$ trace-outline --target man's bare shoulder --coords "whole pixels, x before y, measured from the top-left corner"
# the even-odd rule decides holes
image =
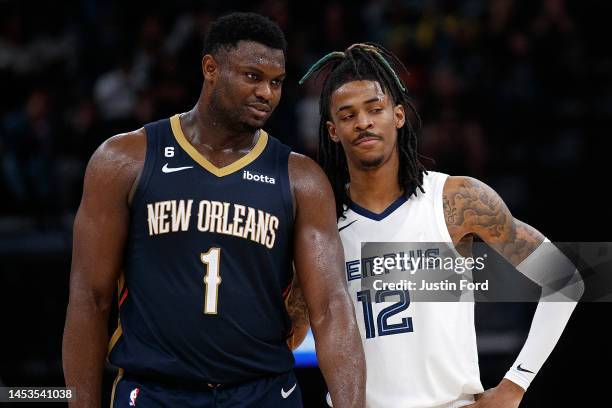
[[[443,191],[443,197],[445,206],[451,203],[457,207],[461,207],[464,211],[479,209],[485,214],[494,215],[500,211],[506,209],[505,205],[501,198],[493,189],[483,182],[475,178],[464,176],[449,176],[445,183]],[[459,225],[461,220],[465,221],[465,214],[457,213],[445,213],[448,223],[455,225]]]
[[[92,187],[94,191],[116,191],[122,195],[131,196],[131,192],[142,170],[146,153],[146,135],[144,127],[134,131],[118,134],[108,139],[99,146],[93,154],[88,164],[85,176],[85,185]],[[86,188],[86,192],[92,190]]]
[[[443,191],[443,204],[446,223],[452,238],[470,233],[477,233],[484,229],[494,235],[501,234],[503,229],[511,222],[511,216],[503,201],[493,189],[481,181],[474,178],[463,176],[449,176],[445,183]]]
[[[477,188],[481,186],[485,186],[485,184],[479,180],[471,177],[465,176],[448,176],[445,182],[444,189],[444,193],[450,192],[450,193],[458,191],[462,189],[466,189]]]
[[[331,186],[327,177],[321,168],[315,161],[304,155],[292,152],[289,157],[288,164],[289,177],[294,204],[294,209],[306,206],[318,206],[323,209],[322,205],[331,203],[334,206],[334,195]]]
[[[144,127],[134,131],[118,134],[111,137],[102,143],[93,154],[89,164],[131,166],[139,164],[143,164],[146,152],[146,133]]]
[[[299,188],[316,188],[317,186],[322,187],[329,185],[326,175],[316,162],[308,157],[299,153],[291,152],[289,157],[289,161],[288,165],[289,169],[289,175],[292,187]]]

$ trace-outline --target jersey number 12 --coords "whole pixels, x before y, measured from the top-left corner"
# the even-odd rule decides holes
[[[218,288],[222,281],[220,274],[220,261],[221,249],[214,247],[209,249],[209,251],[200,255],[201,260],[206,266],[206,274],[203,281],[204,283],[204,314],[217,314],[218,296]]]
[[[380,336],[411,332],[413,331],[412,317],[403,317],[399,323],[389,323],[388,319],[398,313],[407,309],[410,303],[410,298],[408,290],[380,290],[375,292],[375,303],[385,302],[386,297],[399,296],[399,301],[381,310],[376,319],[376,325],[378,329],[378,335]],[[376,332],[370,290],[363,290],[357,293],[357,300],[362,303],[364,318],[366,335],[366,339],[368,339],[376,337]]]

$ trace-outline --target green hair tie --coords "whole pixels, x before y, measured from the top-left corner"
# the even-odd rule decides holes
[[[382,54],[377,46],[371,44],[365,43],[356,43],[347,48],[347,52],[348,51],[354,48],[359,48],[365,50],[363,51],[368,51],[374,54],[379,61],[383,63],[383,64],[392,74],[397,84],[404,93],[406,90],[400,79],[385,57]]]
[[[377,58],[390,70],[397,84],[403,92],[406,92],[406,90],[400,79],[385,57],[377,50],[373,50],[375,51],[372,51]]]
[[[376,46],[365,43],[355,43],[347,48],[346,52],[334,51],[327,54],[313,64],[303,77],[297,82],[301,85],[317,70],[330,60],[334,58],[346,58],[346,53],[354,48],[359,48],[365,51],[371,52],[392,74],[394,79],[399,87],[405,93],[406,89],[402,82],[392,67],[384,56]]]
[[[338,51],[334,51],[329,53],[323,57],[313,64],[303,77],[298,81],[299,85],[302,85],[312,74],[314,72],[330,60],[334,58],[346,58],[346,53]]]

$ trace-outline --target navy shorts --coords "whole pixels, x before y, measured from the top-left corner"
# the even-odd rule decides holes
[[[123,408],[142,407],[146,408],[167,407],[198,408],[228,408],[232,407],[243,408],[251,407],[264,408],[303,408],[301,392],[294,373],[291,371],[280,375],[262,378],[236,385],[212,388],[205,385],[198,387],[177,385],[141,379],[128,375],[119,376],[113,388],[111,408]]]

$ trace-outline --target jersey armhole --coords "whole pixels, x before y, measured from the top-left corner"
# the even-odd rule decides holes
[[[434,211],[436,223],[439,231],[444,241],[448,243],[455,256],[459,257],[463,257],[456,249],[446,223],[443,204],[444,187],[449,175],[442,173],[436,173],[435,178],[433,181],[434,186],[433,188],[434,192],[433,196],[434,202]]]
[[[291,153],[291,149],[284,145],[280,144],[278,151],[278,172],[281,185],[281,192],[284,209],[288,220],[294,220],[293,201],[289,176],[289,157]]]
[[[156,156],[155,153],[157,149],[157,142],[156,133],[152,126],[147,125],[145,126],[146,148],[145,159],[139,181],[133,196],[130,208],[137,208],[141,202],[147,188],[155,167]]]

